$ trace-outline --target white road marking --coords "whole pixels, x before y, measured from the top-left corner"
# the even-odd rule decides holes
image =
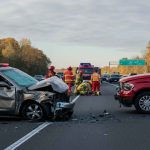
[[[5,150],[14,150],[28,140],[36,134],[40,132],[42,130],[48,126],[54,124],[51,122],[46,122],[42,124],[32,131],[20,139],[9,146],[4,149]],[[76,97],[72,100],[72,103],[75,103],[80,96],[80,95]]]
[[[51,122],[46,122],[40,125],[40,126],[36,128],[32,131],[17,141],[11,145],[4,149],[5,150],[14,150],[28,140],[36,134],[38,133],[43,129],[49,125],[54,124]]]
[[[79,94],[78,96],[74,98],[71,102],[71,103],[75,103],[80,96]]]

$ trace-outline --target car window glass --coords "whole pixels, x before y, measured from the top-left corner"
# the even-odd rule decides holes
[[[27,74],[19,70],[15,69],[11,69],[9,70],[4,70],[2,71],[5,76],[6,76],[18,85],[20,86],[27,87],[31,86],[32,85],[37,83],[38,81],[34,79],[34,78]]]
[[[80,68],[79,70],[83,71],[84,74],[92,74],[93,72],[93,68]]]

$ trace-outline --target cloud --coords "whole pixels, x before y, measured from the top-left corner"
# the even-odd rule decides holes
[[[0,10],[0,22],[1,26],[0,30],[1,36],[12,36],[18,38],[25,37],[30,38],[36,41],[46,40],[55,43],[64,43],[91,46],[96,46],[109,48],[126,49],[137,49],[141,50],[141,47],[149,40],[150,34],[150,23],[149,18],[150,8],[149,10],[150,4],[148,0],[138,1],[134,0],[130,1],[128,0],[124,1],[118,0],[75,0],[77,1],[71,0],[28,0],[24,1],[16,0],[10,0],[6,1],[1,1]]]

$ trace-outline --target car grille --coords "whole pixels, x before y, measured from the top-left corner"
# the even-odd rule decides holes
[[[92,78],[89,76],[83,76],[83,80],[90,80]]]

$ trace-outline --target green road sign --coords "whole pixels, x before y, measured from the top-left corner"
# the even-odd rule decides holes
[[[146,64],[145,60],[131,59],[122,59],[119,61],[119,65],[128,66],[142,66],[146,65]]]

